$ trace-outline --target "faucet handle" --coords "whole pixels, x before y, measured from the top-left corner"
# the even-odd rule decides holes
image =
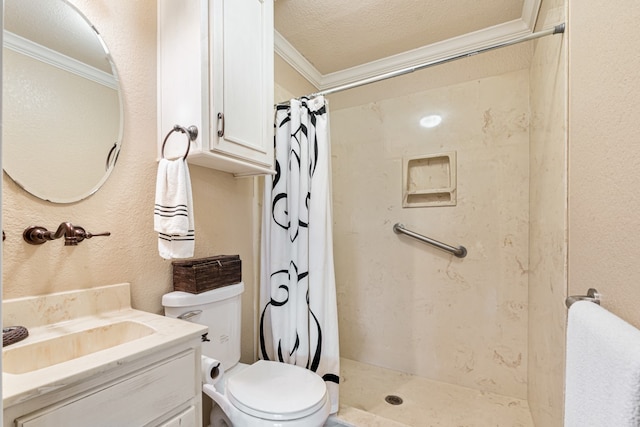
[[[47,238],[46,233],[49,233],[47,229],[43,227],[39,226],[30,226],[25,229],[23,233],[23,239],[28,243],[34,245],[39,245],[44,243],[51,239]]]
[[[101,232],[103,233],[98,233],[94,234],[90,233],[87,233],[86,238],[89,239],[93,237],[104,236],[109,236],[112,234],[109,232]]]
[[[85,239],[91,239],[92,237],[103,236],[109,236],[112,234],[109,232],[105,232],[93,234],[89,232],[86,232],[84,228],[79,226],[75,226],[75,230],[78,243],[79,242],[83,241]]]

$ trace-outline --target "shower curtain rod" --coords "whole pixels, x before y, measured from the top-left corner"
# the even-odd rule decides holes
[[[440,59],[427,62],[395,71],[374,76],[350,83],[330,88],[304,96],[304,98],[312,98],[317,96],[326,95],[381,81],[410,73],[437,65],[472,56],[499,48],[505,47],[546,36],[564,33],[565,27],[565,23],[561,23],[553,27],[511,40],[491,45],[480,49],[472,50]],[[290,101],[286,101],[276,104],[276,106],[283,105],[288,105]]]

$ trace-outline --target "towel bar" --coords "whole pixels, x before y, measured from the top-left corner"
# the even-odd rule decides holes
[[[579,301],[589,301],[594,303],[600,305],[601,301],[601,296],[599,292],[594,288],[589,288],[586,295],[575,295],[567,297],[565,301],[567,308],[571,307],[572,304]]]

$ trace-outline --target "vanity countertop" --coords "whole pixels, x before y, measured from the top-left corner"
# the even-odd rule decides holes
[[[114,285],[3,301],[3,326],[25,326],[30,332],[26,339],[3,348],[3,365],[2,384],[3,404],[5,408],[107,372],[181,343],[197,339],[208,330],[206,326],[133,309],[130,304],[130,284],[125,283]],[[54,353],[81,351],[82,355],[63,362],[47,362],[47,349],[40,351],[31,351],[49,340],[58,340],[62,345],[83,346],[85,338],[90,341],[93,334],[93,339],[89,349],[65,348],[56,348]],[[11,361],[7,353],[12,351],[24,359],[25,365],[31,364],[44,365],[35,369],[28,369],[22,373],[21,359]],[[118,326],[110,336],[103,333],[114,326]],[[107,347],[97,351],[90,348],[95,344]],[[116,339],[115,345],[105,343],[109,338]],[[76,337],[75,341],[58,339],[67,337]],[[24,347],[30,351],[20,353],[20,347]],[[133,334],[127,338],[121,338],[127,334]],[[30,357],[35,360],[26,361]]]

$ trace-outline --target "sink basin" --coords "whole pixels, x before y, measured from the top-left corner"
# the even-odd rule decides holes
[[[29,343],[19,344],[15,347],[6,347],[3,352],[3,372],[11,374],[21,374],[34,371],[65,362],[122,344],[139,339],[152,334],[157,331],[147,325],[133,321],[121,321],[101,326],[70,333],[62,334],[50,339]]]

